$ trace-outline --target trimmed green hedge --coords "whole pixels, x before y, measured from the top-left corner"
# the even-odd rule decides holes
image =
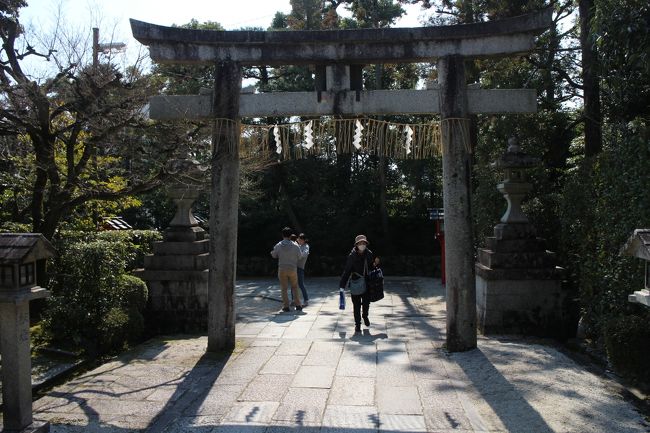
[[[143,281],[126,273],[139,264],[146,253],[150,251],[152,241],[161,238],[157,232],[126,231],[93,233],[67,232],[55,240],[59,255],[50,264],[48,271],[51,275],[50,287],[53,295],[48,301],[42,324],[44,338],[54,345],[75,350],[81,349],[91,356],[119,351],[131,343],[138,342],[144,332],[144,319],[142,314],[147,303],[147,288]]]

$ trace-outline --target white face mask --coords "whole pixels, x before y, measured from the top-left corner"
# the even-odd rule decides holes
[[[358,251],[363,252],[365,251],[366,247],[366,245],[364,244],[359,244],[357,247]]]

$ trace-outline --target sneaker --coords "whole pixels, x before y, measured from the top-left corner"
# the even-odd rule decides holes
[[[357,333],[361,333],[361,326],[358,324],[359,325],[355,325],[355,334]]]
[[[364,317],[363,319],[365,326],[370,326],[370,322],[368,318],[369,317]]]
[[[296,311],[302,311],[303,307],[303,306],[298,305],[295,307]]]
[[[282,310],[282,312],[290,312],[290,308],[288,307],[283,307]]]

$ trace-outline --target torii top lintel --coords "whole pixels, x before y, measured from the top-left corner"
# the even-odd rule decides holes
[[[220,61],[233,61],[246,65],[320,64],[342,63],[349,64],[430,62],[434,59],[450,55],[458,55],[475,58],[510,55],[530,51],[534,45],[534,37],[548,28],[551,23],[552,9],[548,8],[527,15],[480,23],[434,27],[303,31],[225,31],[199,30],[160,26],[131,19],[132,34],[139,42],[149,46],[151,59],[161,63],[212,63]]]

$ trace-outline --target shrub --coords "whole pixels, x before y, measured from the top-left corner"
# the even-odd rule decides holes
[[[642,315],[629,315],[611,319],[607,321],[604,330],[604,339],[608,357],[612,365],[617,372],[632,378],[647,382],[650,381],[650,373],[647,368],[650,363],[650,353],[647,349],[647,345],[650,340],[650,329],[647,324],[650,315],[646,314]]]
[[[98,240],[117,241],[125,243],[129,249],[131,261],[127,265],[127,270],[144,267],[144,256],[152,252],[153,244],[156,241],[162,240],[162,234],[154,230],[125,230],[123,231],[106,231],[97,233],[96,237]]]
[[[0,224],[0,233],[29,233],[33,230],[30,224],[19,223],[8,221],[9,222],[4,222]]]
[[[83,236],[76,235],[70,243],[59,239],[59,255],[53,262],[53,277],[51,281],[52,296],[49,301],[43,322],[44,335],[53,343],[68,348],[85,350],[90,356],[121,350],[128,343],[137,341],[144,331],[144,323],[142,313],[148,296],[145,282],[125,273],[137,259],[138,247],[128,242],[132,235],[95,236],[99,239],[87,241],[93,235]]]
[[[590,337],[598,342],[604,336],[603,327],[612,319],[632,314],[637,309],[627,300],[628,296],[643,285],[643,265],[641,260],[620,255],[619,251],[634,229],[648,226],[650,222],[650,209],[647,205],[649,197],[650,174],[647,169],[647,161],[650,157],[650,123],[639,121],[623,125],[616,125],[606,130],[604,151],[593,161],[584,163],[570,175],[564,190],[564,199],[560,214],[561,222],[561,262],[569,269],[571,278],[579,286],[582,314]]]

